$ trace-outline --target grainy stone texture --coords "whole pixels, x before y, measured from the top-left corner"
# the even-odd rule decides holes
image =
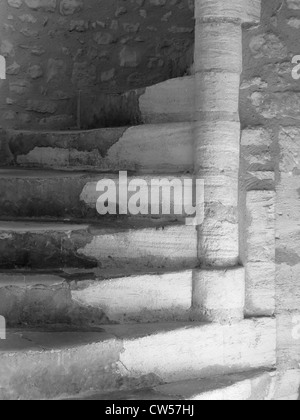
[[[193,313],[195,318],[205,322],[218,322],[223,323],[244,320],[245,296],[245,270],[242,266],[231,269],[194,270],[193,279]]]
[[[192,62],[192,49],[194,33],[193,8],[193,0],[175,0],[162,2],[126,0],[121,2],[117,0],[102,1],[92,0],[2,0],[0,6],[1,23],[0,38],[0,53],[7,58],[8,78],[0,84],[1,100],[0,104],[1,114],[0,124],[5,127],[34,127],[42,129],[53,127],[62,129],[76,126],[77,106],[80,89],[83,113],[82,125],[87,124],[89,128],[99,126],[99,121],[91,119],[84,121],[85,114],[98,114],[98,96],[104,92],[123,92],[129,89],[147,86],[160,81],[183,75],[188,72]],[[30,101],[34,98],[34,104]]]
[[[245,234],[246,238],[245,250],[246,254],[245,264],[246,268],[246,304],[245,311],[248,316],[272,316],[275,311],[275,192],[256,190],[247,192],[246,202],[247,210],[247,218],[246,222],[247,226]]]
[[[207,374],[217,376],[220,372],[224,374],[239,370],[240,362],[244,367],[245,371],[251,370],[254,365],[256,369],[265,366],[272,367],[274,355],[275,322],[271,319],[262,318],[261,320],[250,320],[231,325],[222,326],[217,324],[207,324],[200,329],[194,328],[192,325],[174,332],[165,330],[163,335],[158,331],[153,337],[150,335],[146,336],[141,326],[143,337],[138,341],[134,340],[137,328],[130,326],[126,329],[116,327],[113,332],[120,338],[124,338],[124,351],[121,355],[120,360],[129,370],[138,374],[146,374],[151,365],[153,373],[167,382],[171,382],[185,379],[184,375],[193,378],[207,377]],[[178,354],[180,354],[180,360],[178,368]],[[111,327],[107,329],[108,333]],[[130,339],[131,334],[133,339]]]
[[[115,208],[116,214],[120,203],[120,183],[118,174],[98,174],[94,173],[51,171],[38,171],[18,169],[14,170],[0,170],[0,188],[3,192],[0,197],[0,217],[8,219],[10,218],[25,219],[41,218],[50,220],[57,219],[70,219],[80,221],[85,220],[104,221],[110,216],[106,214],[102,215],[97,212],[97,202],[101,195],[101,191],[96,187],[100,181],[110,180],[115,181],[117,197],[110,201]],[[192,215],[186,212],[183,205],[176,207],[176,200],[174,200],[173,187],[174,175],[139,175],[140,179],[146,184],[139,191],[147,202],[136,216],[150,219],[181,220]],[[186,174],[181,176],[182,185],[185,185],[185,195],[189,192],[190,202],[192,202],[193,187],[191,175]],[[170,206],[168,214],[163,214],[162,195],[159,191],[164,192],[164,198],[170,200]],[[149,200],[149,193],[151,186],[155,182],[160,186],[152,197],[151,204]],[[137,185],[135,176],[127,176],[128,187],[132,185]],[[128,191],[128,198],[130,201],[136,192]],[[151,209],[157,206],[158,210],[156,215],[152,214]],[[111,219],[118,219],[119,214],[111,215]],[[130,215],[122,215],[124,220]]]
[[[198,253],[199,261],[202,266],[212,266],[223,267],[236,265],[238,261],[238,222],[235,217],[237,205],[238,187],[237,183],[239,163],[239,141],[240,127],[237,114],[238,108],[238,89],[242,55],[241,48],[241,27],[239,23],[233,24],[225,13],[223,23],[218,24],[214,21],[205,21],[210,18],[209,4],[199,1],[196,8],[196,32],[195,51],[197,127],[195,131],[195,171],[198,177],[205,180],[205,216],[204,223],[199,227],[198,244]],[[223,59],[226,55],[226,61],[234,67],[227,71],[236,78],[233,84],[231,77],[221,80],[223,69]],[[229,94],[229,110],[228,115],[221,119],[219,114],[226,113],[226,105],[222,99]],[[224,149],[225,160],[219,149]],[[227,187],[230,181],[231,185],[230,191]],[[209,76],[212,80],[208,81]]]
[[[196,114],[197,126],[195,132],[195,171],[198,177],[205,180],[205,218],[203,224],[199,227],[198,244],[198,253],[199,261],[202,266],[229,267],[237,265],[239,261],[239,241],[238,200],[239,192],[238,183],[240,159],[240,140],[239,97],[240,75],[242,71],[242,23],[253,24],[258,22],[260,17],[260,2],[212,0],[197,0],[195,7],[196,28],[195,33],[195,82]]]
[[[140,391],[128,391],[100,394],[90,394],[75,398],[75,400],[162,400],[170,401],[171,400],[218,401],[268,401],[272,400],[279,401],[294,401],[299,400],[298,393],[293,392],[300,384],[299,370],[289,370],[278,374],[274,372],[262,371],[258,371],[249,374],[245,373],[219,376],[212,379],[200,380],[182,381],[171,384],[157,386],[153,388]]]
[[[193,136],[194,128],[192,124],[186,123],[170,124],[155,124],[126,128],[118,128],[83,131],[46,132],[20,131],[8,131],[0,133],[0,148],[2,152],[0,156],[1,165],[13,165],[27,167],[82,170],[88,169],[92,171],[109,171],[113,172],[121,170],[151,172],[160,173],[193,172]]]
[[[55,273],[50,274],[44,271],[33,271],[24,269],[16,273],[0,272],[0,301],[1,315],[5,317],[8,327],[14,327],[24,325],[29,325],[37,327],[54,324],[61,324],[86,328],[91,327],[93,324],[159,322],[190,320],[191,315],[193,270],[134,275],[123,277],[115,278],[116,270],[104,275],[103,269],[59,270]]]
[[[139,325],[123,327],[117,326],[107,326],[103,329],[95,328],[94,332],[81,332],[50,329],[42,333],[30,331],[10,331],[6,341],[0,341],[0,399],[32,399],[51,398],[76,395],[80,392],[107,392],[115,390],[151,387],[170,382],[228,374],[268,367],[272,369],[275,363],[276,325],[273,319],[261,319],[241,322],[235,325],[227,326],[183,323]]]
[[[127,224],[123,219],[89,226],[81,224],[77,225],[58,223],[47,223],[1,222],[0,227],[0,248],[1,252],[0,265],[4,268],[11,269],[24,267],[53,269],[63,267],[73,267],[92,268],[96,267],[116,269],[120,276],[128,268],[132,273],[145,270],[182,269],[196,266],[196,239],[197,235],[195,227],[159,221],[129,220]],[[18,246],[22,241],[22,249]]]
[[[292,78],[292,71],[295,66],[292,62],[292,57],[300,54],[298,38],[300,2],[295,0],[279,1],[262,1],[262,24],[253,29],[244,31],[244,65],[242,79],[241,102],[240,110],[243,127],[247,127],[242,136],[243,160],[242,165],[246,171],[253,171],[256,179],[263,173],[265,180],[254,181],[253,177],[244,183],[247,191],[259,189],[267,191],[276,188],[276,312],[278,327],[278,367],[281,372],[275,395],[275,399],[299,399],[299,369],[300,340],[299,327],[300,321],[299,306],[299,276],[300,270],[299,245],[299,194],[300,154],[299,81]],[[262,278],[257,271],[256,261],[254,267],[251,262],[252,280],[262,288],[270,272],[271,266],[266,266]],[[271,183],[270,171],[274,173]],[[257,135],[252,135],[258,130]]]
[[[9,165],[27,167],[62,169],[101,171],[112,171],[125,170],[139,172],[172,173],[193,172],[194,160],[193,144],[194,140],[195,126],[191,123],[166,123],[164,124],[145,124],[140,126],[127,128],[112,128],[84,131],[42,132],[9,130],[0,132],[0,161],[2,166]],[[242,187],[247,191],[253,189],[274,189],[274,171],[275,161],[273,152],[273,141],[270,130],[258,129],[245,129],[242,133],[242,166],[241,171],[243,183]],[[228,150],[227,156],[231,155]]]
[[[241,18],[246,24],[243,31],[243,69],[240,92],[241,100],[238,108],[238,87],[242,61],[239,25],[232,21],[219,23],[222,36],[214,54],[205,54],[205,47],[215,45],[211,21],[221,10],[213,8],[206,20],[199,23],[197,42],[203,52],[196,59],[196,76],[178,79],[145,89],[149,85],[171,77],[193,73],[190,47],[193,41],[192,1],[125,1],[121,4],[97,2],[98,14],[109,18],[96,20],[89,2],[61,0],[54,1],[10,0],[1,2],[0,10],[5,19],[0,35],[1,53],[6,57],[8,80],[1,82],[1,125],[5,127],[46,128],[57,129],[74,127],[77,121],[78,91],[81,90],[81,127],[96,127],[201,120],[214,107],[211,120],[223,121],[224,138],[216,142],[224,152],[222,156],[218,148],[203,147],[203,167],[210,158],[223,171],[233,168],[234,177],[222,182],[212,179],[211,198],[220,194],[225,203],[227,224],[217,233],[226,239],[222,245],[230,255],[238,255],[237,241],[231,250],[229,245],[239,232],[228,228],[237,225],[237,196],[228,194],[229,190],[237,191],[238,154],[239,130],[239,112],[242,125],[241,193],[239,207],[241,211],[241,248],[246,270],[246,316],[272,315],[274,311],[274,255],[273,196],[276,188],[276,258],[277,376],[269,394],[272,399],[299,399],[300,310],[299,277],[300,273],[299,232],[300,148],[299,81],[292,78],[292,57],[299,54],[298,38],[300,2],[295,0],[267,0],[263,2],[261,23],[257,24],[256,1],[249,2],[253,9],[243,8],[252,18]],[[126,271],[152,269],[153,257],[156,270],[167,268],[181,269],[198,261],[195,254],[196,233],[174,226],[125,230],[98,232],[89,227],[58,227],[51,232],[43,227],[33,232],[30,226],[22,230],[5,226],[1,231],[1,265],[11,262],[9,267],[48,268],[56,261],[61,265],[70,264],[91,270],[101,262],[109,268],[118,265],[120,277]],[[1,164],[14,164],[56,167],[76,167],[120,168],[148,171],[156,163],[155,171],[171,170],[176,171],[191,170],[193,154],[191,144],[194,134],[191,123],[170,126],[149,126],[114,131],[64,134],[0,133]],[[128,340],[122,362],[147,375],[149,364],[156,358],[155,371],[169,379],[181,379],[182,372],[172,356],[180,351],[185,368],[193,370],[195,363],[190,358],[190,344],[186,339],[194,338],[195,351],[201,350],[206,357],[210,356],[205,343],[210,342],[215,352],[218,339],[211,328],[208,333],[186,332],[173,335],[168,343],[166,331],[153,339],[145,336],[139,341]],[[261,357],[266,364],[273,365],[274,321],[269,319],[259,336],[260,321],[239,324],[224,344],[224,330],[220,325],[220,360],[224,361],[224,350],[229,364],[242,368],[232,357],[232,346],[236,344],[237,334],[242,334],[238,346],[246,360],[248,350],[263,341],[267,349]],[[37,300],[62,321],[72,304],[69,288],[59,286],[57,290],[51,286],[51,290],[33,287],[30,292],[31,303]],[[26,321],[28,289],[2,289],[1,301],[8,313]],[[241,1],[210,2],[231,10],[241,12]],[[204,125],[198,128],[214,141],[221,131]],[[187,308],[191,285],[190,276],[182,295],[182,307]],[[105,322],[105,315],[100,308],[93,308],[95,322]],[[56,373],[61,369],[51,355],[37,360],[52,364]],[[200,299],[214,312],[216,303],[203,294]],[[166,367],[161,360],[162,348],[171,356]],[[200,373],[207,370],[215,359],[210,359],[198,368]],[[194,114],[194,82],[199,87]],[[246,331],[249,326],[255,337],[247,342]],[[122,320],[117,304],[112,319]],[[126,267],[119,255],[126,255],[131,261]],[[79,371],[83,389],[90,387]],[[25,314],[19,315],[15,308],[25,307]],[[254,369],[261,361],[255,352]],[[13,295],[13,306],[9,307],[7,298]],[[209,71],[216,62],[220,71]],[[224,215],[224,207],[212,209]],[[223,288],[220,301],[226,307]],[[89,369],[99,360],[91,358]],[[67,392],[74,392],[72,385],[67,384]],[[132,244],[134,253],[128,251],[128,243]],[[153,289],[148,297],[151,306]],[[92,295],[85,293],[86,303]],[[249,20],[257,26],[249,28]],[[135,351],[142,356],[136,360]],[[70,357],[67,350],[62,356]],[[20,251],[19,242],[25,245]]]

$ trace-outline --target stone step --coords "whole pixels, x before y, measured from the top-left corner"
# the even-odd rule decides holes
[[[159,273],[152,273],[118,278],[114,278],[112,274],[105,279],[100,279],[104,274],[102,270],[73,270],[49,273],[41,271],[7,272],[0,273],[0,315],[5,317],[7,324],[11,326],[21,325],[61,324],[84,325],[114,323],[152,322],[189,320],[191,316],[193,274],[193,270]]]
[[[176,220],[181,220],[186,216],[183,205],[181,205],[182,211],[175,211],[174,194],[174,189],[170,188],[173,181],[177,184],[180,180],[181,197],[189,190],[191,199],[193,198],[192,179],[190,175],[164,175],[159,176],[141,175],[137,178],[126,174],[121,178],[116,174],[103,174],[72,172],[13,169],[0,169],[0,218],[51,218],[68,220],[85,219],[90,220],[103,218],[97,210],[96,204],[105,191],[104,187],[110,181],[114,182],[117,196],[113,197],[111,202],[115,209],[115,213],[119,213],[119,187],[123,194],[127,188],[125,184],[120,185],[125,178],[128,186],[135,185],[135,191],[129,192],[126,204],[137,191],[148,201],[149,205],[146,206],[144,216]],[[156,182],[161,182],[165,187],[158,189],[152,199],[150,187]],[[162,199],[171,204],[169,214],[163,214]],[[102,181],[103,186],[101,191],[97,191],[97,184]],[[138,186],[142,182],[147,184],[141,190]],[[158,207],[157,213],[154,207]],[[104,203],[105,199],[100,201]]]
[[[187,76],[185,77],[172,79],[146,88],[144,92],[139,96],[138,107],[142,122],[148,124],[153,124],[175,122],[195,121],[195,98],[194,94],[195,84],[195,80],[194,76]]]
[[[244,309],[245,271],[243,267],[235,267],[227,270],[209,270],[209,273],[200,269],[187,270],[183,271],[144,273],[118,277],[114,271],[109,272],[101,269],[87,270],[71,269],[49,272],[41,270],[5,271],[0,273],[0,315],[5,317],[7,323],[10,327],[20,325],[70,324],[75,325],[111,324],[185,321],[192,320],[207,321],[199,316],[197,303],[206,301],[207,310],[226,314],[230,320],[235,321],[243,318]],[[206,300],[207,291],[203,287],[202,278],[209,279],[210,289],[215,291],[216,299]]]
[[[114,401],[156,401],[154,400],[163,401],[270,401],[274,395],[273,388],[276,381],[276,372],[265,370],[260,370],[256,371],[226,375],[209,378],[177,382],[137,391],[122,391],[110,393],[98,394],[88,394],[69,399],[74,400],[103,401],[107,400]]]
[[[72,170],[100,172],[116,172],[122,170],[147,173],[170,173],[193,172],[194,160],[194,150],[195,124],[190,122],[153,124],[119,128],[107,128],[85,131],[59,131],[55,132],[37,131],[0,131],[0,165],[7,166],[7,165],[38,168],[46,168],[62,170]],[[266,129],[248,128],[242,131],[242,160],[243,172],[248,174],[243,181],[247,188],[263,189],[267,186],[274,183],[271,172],[274,168],[269,149],[271,142],[270,134]]]
[[[146,173],[172,173],[193,172],[194,162],[194,150],[195,124],[187,122],[181,123],[155,124],[118,128],[107,128],[85,131],[59,131],[55,132],[37,131],[0,131],[0,165],[5,166],[11,165],[15,166],[64,170],[100,172],[117,172],[121,170]],[[266,185],[273,185],[272,173],[274,166],[270,153],[271,138],[268,130],[253,128],[249,128],[242,131],[242,165],[245,176],[243,183],[248,188],[265,189]]]
[[[0,269],[29,268],[51,268],[70,267],[114,269],[122,276],[129,270],[133,273],[143,270],[169,269],[174,270],[194,267],[197,263],[197,232],[195,227],[182,224],[143,219],[130,219],[126,221],[121,219],[95,224],[74,224],[35,222],[0,222]]]
[[[86,392],[105,392],[129,389],[140,389],[178,381],[203,378],[263,368],[273,368],[276,362],[275,350],[276,344],[276,319],[265,319],[261,318],[224,326],[217,324],[142,324],[130,326],[107,326],[99,331],[51,331],[47,332],[31,331],[7,331],[7,340],[0,340],[0,399],[45,399],[73,396]]]
[[[91,98],[82,94],[81,119],[81,124],[85,127],[93,127],[97,123],[98,127],[102,127],[131,124],[132,125],[145,123],[149,124],[193,121],[195,109],[194,104],[194,86],[195,84],[193,75],[172,79],[144,88],[129,91],[122,94],[100,94],[91,106]]]
[[[144,125],[134,127],[112,128],[84,131],[64,131],[58,132],[16,131],[10,130],[0,132],[0,149],[1,153],[0,164],[26,167],[82,170],[112,172],[122,170],[132,171],[170,173],[193,171],[193,136],[194,128],[192,123],[168,123],[170,124]]]

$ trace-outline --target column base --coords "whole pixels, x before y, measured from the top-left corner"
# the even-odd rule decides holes
[[[193,291],[192,314],[193,319],[202,322],[229,323],[239,322],[244,319],[245,295],[245,267],[237,266],[232,268],[204,269],[195,270],[193,276]]]

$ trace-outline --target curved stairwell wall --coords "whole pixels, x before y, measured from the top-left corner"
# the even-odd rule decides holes
[[[256,240],[246,242],[244,259],[248,281],[246,300],[246,314],[261,313],[264,305],[270,314],[275,305],[277,324],[277,368],[281,379],[277,394],[284,399],[290,398],[299,399],[300,378],[299,367],[300,344],[299,329],[299,259],[298,226],[296,220],[299,220],[299,196],[296,192],[299,187],[299,162],[297,158],[300,144],[298,103],[299,99],[299,80],[295,80],[292,75],[293,68],[292,57],[299,54],[299,30],[295,24],[300,18],[300,2],[287,1],[262,1],[262,24],[252,31],[244,31],[244,63],[242,76],[240,113],[242,125],[244,129],[242,137],[242,170],[247,174],[243,184],[247,193],[240,198],[246,205],[247,211],[244,215],[246,231],[251,233]],[[258,252],[261,228],[265,226],[265,245],[264,252]],[[270,210],[275,200],[275,214],[276,238],[270,233],[274,222]],[[267,280],[271,276],[276,278],[275,291]],[[261,298],[253,291],[261,288]],[[257,180],[249,180],[249,175]],[[269,263],[275,259],[275,265]],[[275,188],[276,194],[272,193]]]
[[[115,109],[118,98],[117,94],[107,108],[108,119],[103,118],[99,109],[105,92],[116,93],[142,87],[185,74],[192,63],[194,30],[193,13],[193,0],[166,1],[144,0],[138,2],[113,0],[107,1],[87,0],[47,0],[43,1],[21,0],[2,0],[0,6],[0,54],[6,57],[8,68],[8,80],[0,85],[1,100],[0,105],[1,113],[0,124],[4,127],[50,129],[63,129],[77,126],[77,106],[80,101],[82,110],[81,127],[94,128],[105,125],[126,125],[132,121],[119,116],[119,108]]]

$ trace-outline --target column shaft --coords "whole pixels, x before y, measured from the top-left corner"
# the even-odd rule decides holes
[[[231,322],[243,319],[245,303],[245,269],[239,265],[239,227],[238,206],[239,184],[240,142],[239,100],[240,78],[242,67],[242,23],[256,23],[260,14],[260,0],[196,0],[195,69],[196,114],[195,135],[195,176],[205,181],[205,216],[203,224],[198,227],[198,256],[200,268],[194,272],[193,287],[193,306],[195,319],[212,322]]]
[[[202,267],[225,267],[236,266],[239,261],[238,195],[240,147],[239,96],[240,76],[242,68],[242,38],[241,19],[234,15],[234,11],[225,11],[221,18],[217,16],[211,16],[211,2],[201,0],[196,8],[196,38],[195,42],[196,96],[196,114],[197,122],[195,132],[195,173],[198,178],[204,179],[205,185],[205,221],[199,228],[198,249],[199,262]]]

